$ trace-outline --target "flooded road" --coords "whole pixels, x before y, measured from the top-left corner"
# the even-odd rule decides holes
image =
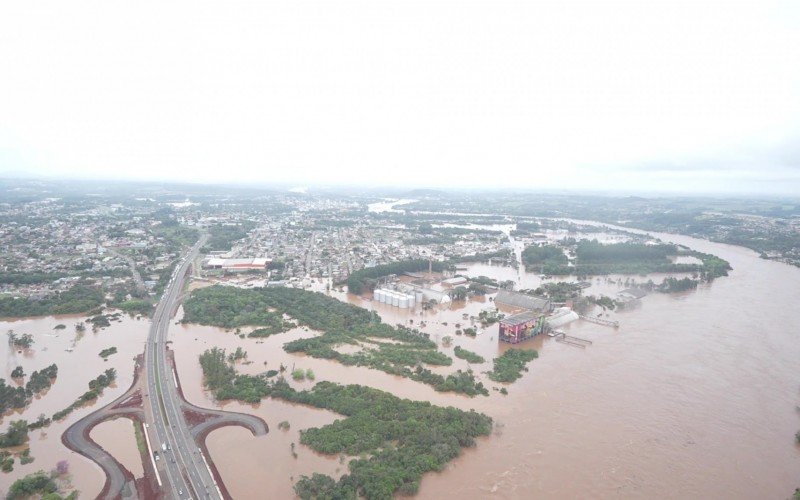
[[[114,400],[129,388],[133,379],[133,358],[142,352],[150,324],[145,319],[137,320],[124,316],[121,322],[112,321],[110,327],[94,332],[89,325],[84,333],[76,332],[75,324],[87,318],[83,316],[60,316],[0,321],[0,361],[2,365],[2,377],[11,385],[10,373],[18,364],[24,368],[27,382],[30,373],[54,363],[58,366],[58,376],[50,389],[34,398],[30,406],[22,411],[12,411],[2,417],[2,429],[6,428],[10,421],[22,419],[33,422],[42,414],[49,416],[71,404],[88,389],[88,382],[113,366],[117,372],[116,382],[104,390],[102,396],[92,404],[76,409],[65,418],[41,429],[29,431],[29,443],[34,462],[22,466],[17,459],[12,473],[0,473],[0,492],[4,492],[15,480],[38,470],[51,471],[60,460],[68,460],[72,486],[79,490],[82,498],[94,498],[101,490],[105,479],[101,469],[91,461],[67,449],[61,442],[61,434],[77,420]],[[30,333],[34,339],[33,348],[20,352],[10,348],[5,335],[9,329],[18,334]],[[121,439],[131,443],[119,442],[116,450],[127,450],[136,445],[132,429]],[[99,355],[100,350],[116,346],[119,351],[104,361]],[[125,421],[119,420],[107,425],[115,426]],[[125,452],[119,459],[127,465]],[[56,329],[56,325],[65,325],[64,329]],[[97,427],[101,437],[106,433]]]
[[[566,333],[594,341],[587,349],[579,349],[543,336],[524,346],[540,349],[540,355],[520,381],[508,386],[508,397],[491,390],[499,387],[480,372],[479,377],[490,389],[491,396],[471,398],[433,391],[430,387],[380,372],[284,353],[282,343],[314,333],[299,329],[260,341],[241,338],[212,327],[172,326],[181,379],[190,402],[210,406],[214,404],[202,390],[197,355],[212,345],[247,349],[252,364],[237,367],[243,372],[256,373],[281,366],[313,369],[318,380],[366,384],[401,396],[488,413],[498,422],[494,433],[450,464],[444,472],[423,477],[419,498],[536,498],[618,497],[629,498],[786,498],[800,483],[800,452],[793,441],[800,422],[795,406],[800,404],[800,377],[798,371],[800,322],[793,311],[800,300],[800,269],[760,259],[750,250],[678,236],[655,235],[729,260],[735,271],[690,293],[646,296],[638,308],[611,314],[622,323],[617,330],[581,321],[566,326]],[[328,412],[267,401],[256,407],[231,403],[224,407],[259,414],[270,424],[270,435],[256,439],[235,427],[212,432],[208,445],[234,497],[248,497],[259,492],[282,497],[291,495],[291,478],[316,471],[337,476],[347,470],[337,457],[321,457],[299,444],[298,429],[322,425],[338,417]],[[341,294],[342,298],[379,312],[386,322],[420,325],[438,342],[446,335],[454,338],[446,353],[458,344],[487,358],[485,363],[472,368],[484,372],[504,346],[498,346],[495,325],[474,338],[455,335],[456,323],[465,324],[482,309],[494,307],[490,300],[472,301],[421,314]],[[468,267],[468,274],[516,280],[516,269],[477,264]],[[586,293],[612,293],[625,285],[603,276]],[[533,288],[539,280],[538,275],[524,274],[521,281]],[[290,421],[290,431],[278,431],[278,422]],[[469,366],[457,358],[450,370]],[[296,443],[298,458],[291,456],[291,441]],[[297,387],[311,387],[312,382],[291,382]]]

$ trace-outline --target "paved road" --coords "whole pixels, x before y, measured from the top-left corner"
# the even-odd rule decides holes
[[[114,457],[92,440],[89,436],[92,427],[103,421],[110,419],[117,415],[128,417],[141,417],[141,409],[135,408],[114,408],[121,400],[117,399],[102,409],[94,412],[81,419],[67,429],[62,436],[62,441],[67,447],[96,462],[103,470],[106,475],[106,481],[103,489],[98,498],[110,499],[123,498],[138,498],[134,476],[118,462]],[[124,396],[129,398],[132,391],[136,388],[135,386],[128,390]]]
[[[129,256],[118,252],[112,248],[109,247],[105,247],[108,252],[126,261],[130,268],[137,288],[141,292],[146,292],[146,287],[140,273],[136,267],[135,261]]]
[[[167,496],[175,498],[204,498],[217,499],[221,497],[209,468],[205,463],[193,438],[183,414],[172,368],[167,358],[165,342],[170,321],[182,289],[185,275],[189,267],[206,241],[208,236],[203,236],[178,263],[175,272],[155,310],[145,353],[145,366],[148,396],[145,403],[147,428],[153,448],[158,451],[160,458],[156,463],[162,475],[162,481],[166,479],[163,490]],[[166,452],[163,448],[164,444],[169,448]]]

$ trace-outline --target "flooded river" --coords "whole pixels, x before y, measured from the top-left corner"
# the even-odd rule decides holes
[[[7,384],[16,384],[10,377],[11,372],[18,364],[24,368],[27,380],[31,372],[55,363],[58,367],[58,376],[50,389],[35,397],[28,408],[10,412],[2,417],[2,429],[6,428],[10,421],[24,419],[33,423],[41,413],[48,416],[67,407],[88,390],[88,382],[113,366],[117,372],[117,380],[93,403],[72,412],[65,419],[29,433],[29,443],[34,462],[22,466],[17,459],[12,473],[0,473],[0,492],[5,492],[14,480],[39,470],[52,471],[60,460],[68,460],[71,486],[80,491],[81,498],[94,498],[101,491],[105,478],[99,466],[66,448],[61,441],[61,434],[77,420],[117,398],[130,387],[133,377],[133,357],[142,352],[149,328],[148,321],[123,317],[121,322],[112,322],[110,327],[94,332],[89,325],[84,333],[75,332],[75,324],[87,318],[83,316],[62,316],[0,321],[0,360],[2,364],[1,378],[5,378]],[[97,438],[126,465],[134,463],[137,455],[133,429],[128,419],[122,419],[96,427],[91,436]],[[33,348],[19,352],[9,346],[6,336],[8,329],[18,334],[30,333],[34,339]],[[99,352],[114,345],[119,350],[105,361],[99,356]],[[120,428],[126,421],[128,430],[109,441],[109,431]],[[141,468],[133,464],[132,472],[141,474]],[[65,329],[56,329],[56,325],[64,325]]]
[[[453,462],[441,473],[424,476],[418,498],[593,498],[786,498],[800,483],[800,454],[793,437],[800,428],[800,377],[798,371],[800,325],[794,307],[800,300],[800,269],[758,258],[749,250],[680,236],[656,235],[660,238],[724,257],[735,267],[731,275],[687,294],[649,294],[637,308],[612,314],[622,324],[618,330],[578,320],[565,328],[568,334],[594,341],[586,350],[542,338],[528,342],[541,353],[522,379],[508,387],[508,397],[492,390],[490,397],[471,398],[435,392],[428,386],[365,368],[344,367],[336,363],[283,353],[281,343],[313,333],[300,329],[257,342],[212,327],[172,326],[180,373],[189,399],[200,405],[214,405],[202,389],[197,355],[212,345],[246,349],[253,364],[238,367],[249,374],[283,366],[313,369],[318,380],[365,384],[406,397],[485,412],[496,420],[495,432]],[[338,476],[347,469],[337,457],[323,457],[297,443],[295,459],[289,446],[300,441],[297,430],[333,421],[335,414],[267,400],[256,407],[230,403],[226,407],[263,416],[272,429],[268,437],[254,438],[241,429],[221,429],[210,434],[209,447],[234,498],[248,498],[258,494],[283,497],[291,495],[291,478],[316,471]],[[498,345],[495,326],[473,338],[455,335],[456,323],[469,324],[463,318],[494,307],[489,300],[455,303],[446,309],[420,314],[341,294],[341,298],[378,311],[386,322],[420,325],[437,341],[452,335],[453,343],[446,352],[458,344],[491,359],[505,347]],[[516,269],[477,264],[468,267],[468,274],[516,280]],[[624,286],[600,277],[587,293],[610,293]],[[540,278],[525,273],[521,281],[534,287]],[[278,422],[290,421],[290,431],[278,431]],[[489,369],[491,361],[473,368],[480,373]],[[468,366],[457,358],[451,370]],[[479,375],[490,389],[500,386]],[[298,387],[310,387],[312,382],[291,382]]]
[[[248,350],[248,363],[236,367],[245,374],[281,367],[312,369],[317,380],[365,384],[410,398],[484,412],[496,420],[494,432],[438,473],[423,477],[418,498],[787,498],[800,483],[800,453],[793,436],[800,428],[800,369],[800,322],[795,311],[800,299],[800,269],[760,259],[750,250],[680,236],[656,235],[662,239],[721,256],[735,268],[731,275],[687,293],[647,295],[638,307],[610,315],[621,323],[617,330],[579,320],[565,327],[567,333],[594,342],[584,350],[542,336],[524,345],[541,351],[522,379],[508,386],[508,397],[492,389],[502,387],[478,373],[492,395],[473,398],[436,392],[428,386],[373,370],[285,353],[280,346],[290,340],[315,334],[300,328],[262,340],[242,338],[218,328],[174,325],[169,329],[186,398],[202,406],[216,406],[203,387],[197,356],[212,345]],[[319,455],[299,443],[299,430],[327,424],[340,417],[330,412],[268,400],[256,406],[228,402],[223,408],[261,415],[270,427],[269,435],[256,438],[241,428],[223,428],[210,433],[208,448],[234,498],[284,498],[292,496],[292,484],[300,475],[320,472],[337,477],[347,471],[345,457]],[[471,338],[455,335],[456,325],[471,325],[469,317],[494,307],[490,298],[457,303],[436,311],[407,311],[340,293],[338,297],[377,311],[387,322],[420,325],[439,343],[446,335],[453,338],[448,355],[457,344],[483,355],[488,361],[472,368],[484,373],[504,346],[498,346],[496,325]],[[104,366],[117,366],[122,388],[130,382],[130,360],[135,340],[108,342],[113,330],[85,336],[87,355],[68,357],[57,339],[53,341],[60,369],[70,360],[77,360],[75,389],[66,390],[63,377],[29,414],[49,413],[69,403]],[[32,432],[33,454],[38,460],[12,476],[0,475],[0,484],[39,468],[48,469],[68,453],[60,444],[61,424],[46,429],[47,438]],[[541,278],[509,268],[474,263],[466,272],[535,287]],[[90,498],[103,482],[99,469],[73,456],[73,478]],[[608,294],[625,287],[615,279],[599,278],[586,293]],[[27,372],[43,364],[4,350],[6,377],[19,358]],[[115,338],[145,338],[146,323],[129,321]],[[32,320],[42,322],[0,327],[50,334],[55,320]],[[95,354],[111,344],[123,351],[104,363]],[[456,358],[448,371],[469,366]],[[314,382],[290,382],[297,388],[310,388]],[[278,429],[282,421],[290,423],[287,430]],[[106,391],[117,395],[123,388]]]

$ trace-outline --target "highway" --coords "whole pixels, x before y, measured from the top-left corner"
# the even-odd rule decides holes
[[[182,292],[184,278],[189,267],[208,238],[205,234],[181,259],[155,310],[147,342],[144,367],[147,381],[147,394],[145,408],[147,430],[154,451],[161,457],[155,462],[162,480],[165,496],[174,498],[217,499],[222,497],[192,435],[182,412],[171,363],[167,360],[166,341],[172,313]]]

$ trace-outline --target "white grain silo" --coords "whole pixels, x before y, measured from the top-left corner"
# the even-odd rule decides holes
[[[405,309],[408,308],[408,297],[406,294],[402,294],[399,296],[398,303],[398,307]]]
[[[414,308],[416,304],[415,297],[415,293],[414,295],[413,293],[408,295],[409,300],[408,303],[408,307],[410,308]]]
[[[393,292],[392,295],[391,304],[396,307],[400,306],[399,305],[400,294],[396,292]]]
[[[382,302],[386,299],[383,299],[383,294],[384,294],[383,290],[379,289],[375,289],[373,297],[373,301],[376,302]]]

